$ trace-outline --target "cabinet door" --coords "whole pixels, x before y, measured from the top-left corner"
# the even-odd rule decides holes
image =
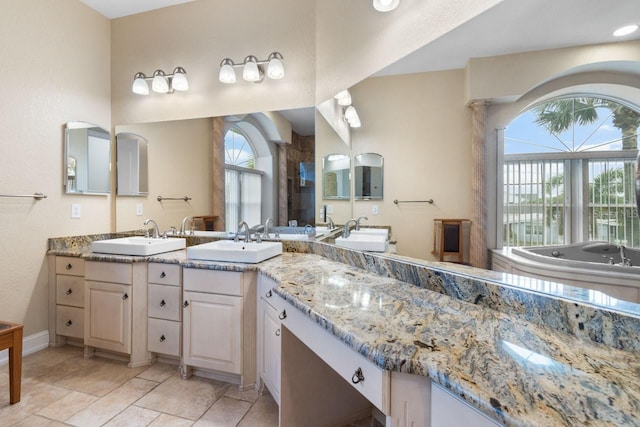
[[[262,378],[277,404],[280,405],[280,381],[281,341],[280,337],[281,333],[281,323],[279,319],[277,310],[264,302],[262,313],[262,335],[263,339],[262,358],[262,364],[263,372],[261,372]]]
[[[85,281],[85,345],[128,354],[131,354],[131,286],[112,283]]]
[[[183,351],[184,363],[190,366],[211,369],[234,374],[242,374],[242,354],[241,350],[242,340],[242,297],[192,292],[184,292],[183,327]]]

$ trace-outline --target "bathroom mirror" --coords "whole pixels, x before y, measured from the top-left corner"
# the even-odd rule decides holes
[[[133,133],[125,133],[116,133],[116,153],[117,195],[130,196],[140,196],[148,194],[148,142],[145,138]]]
[[[93,124],[85,122],[70,122],[65,125],[64,182],[65,189],[67,194],[110,194],[110,183],[111,137],[108,131]]]
[[[383,156],[374,153],[357,154],[354,158],[354,200],[362,200],[383,199]]]
[[[323,199],[339,199],[348,200],[350,197],[350,156],[343,154],[331,154],[326,156],[322,160],[323,195]]]

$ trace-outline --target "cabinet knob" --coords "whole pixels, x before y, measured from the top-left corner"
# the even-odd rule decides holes
[[[185,308],[189,306],[189,302],[188,301],[184,301],[183,306]]]
[[[122,296],[122,300],[127,300],[129,297],[127,293],[126,293]]]
[[[66,326],[71,326],[73,324],[71,320],[69,320],[66,322]]]
[[[163,307],[167,304],[166,303],[164,299],[162,301],[161,299],[160,306]]]
[[[70,295],[72,294],[72,290],[71,288],[66,291],[66,295]]]
[[[280,316],[278,316],[280,320],[284,320],[287,317],[286,310],[284,310],[278,315]]]
[[[364,378],[365,379],[362,371],[361,368],[358,368],[352,377],[352,383],[357,384],[361,382],[364,382]]]
[[[280,336],[281,334],[280,328],[279,330],[278,328],[275,332],[276,337],[277,336]]]
[[[164,342],[166,339],[164,335],[163,334],[160,338],[160,342]]]
[[[272,291],[270,290],[268,290],[267,294],[266,292],[266,297],[268,298],[272,297]]]
[[[66,267],[65,266],[66,270],[70,270],[72,269],[72,265],[69,263]]]
[[[165,272],[164,271],[160,274],[160,278],[165,278],[166,276]]]

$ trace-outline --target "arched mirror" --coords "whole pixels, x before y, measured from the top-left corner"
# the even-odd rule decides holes
[[[374,153],[357,154],[354,158],[354,200],[371,200],[383,198],[383,156]]]
[[[337,199],[348,200],[350,197],[350,156],[343,154],[331,154],[322,158],[323,193],[323,199]]]
[[[64,162],[64,185],[67,194],[110,194],[110,164],[111,156],[110,152],[111,142],[111,137],[108,131],[93,124],[85,122],[70,122],[65,125],[65,138],[64,145],[65,149]]]
[[[117,187],[116,191],[118,195],[133,196],[148,195],[148,142],[144,137],[131,133],[116,133],[116,158]]]

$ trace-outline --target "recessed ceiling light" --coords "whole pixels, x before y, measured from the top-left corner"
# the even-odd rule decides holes
[[[629,25],[619,28],[618,29],[614,31],[613,36],[617,37],[621,37],[627,35],[628,35],[634,32],[639,29],[638,25],[633,24],[635,25]]]

